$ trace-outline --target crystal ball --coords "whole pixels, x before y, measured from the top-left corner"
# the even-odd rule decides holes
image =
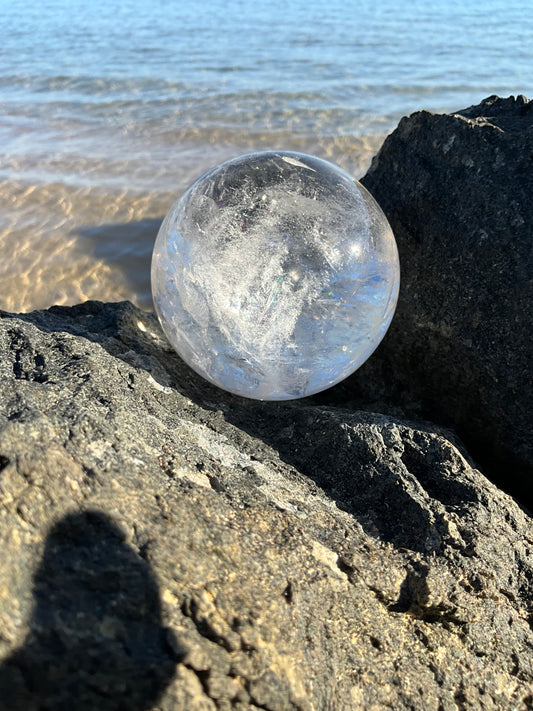
[[[260,400],[287,400],[311,395],[338,383],[358,368],[371,354],[382,339],[393,317],[399,290],[399,259],[393,233],[379,205],[364,187],[339,168],[319,158],[296,152],[272,151],[249,154],[224,162],[199,177],[173,205],[160,228],[153,252],[151,276],[154,307],[169,342],[187,364],[211,383],[235,394]]]

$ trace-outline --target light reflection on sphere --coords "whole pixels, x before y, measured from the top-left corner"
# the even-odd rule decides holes
[[[346,378],[366,360],[381,341],[393,317],[399,289],[399,261],[394,237],[384,214],[368,191],[338,167],[313,156],[290,152],[260,152],[230,160],[203,174],[173,205],[160,228],[152,258],[152,290],[156,312],[169,342],[186,363],[210,382],[233,393],[255,399],[282,400],[304,397],[323,390]]]

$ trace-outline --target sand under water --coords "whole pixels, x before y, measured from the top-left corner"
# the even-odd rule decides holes
[[[182,191],[207,169],[228,158],[256,150],[277,149],[303,151],[332,161],[355,177],[363,175],[388,132],[394,129],[401,116],[421,108],[449,112],[476,103],[489,94],[532,93],[532,52],[533,8],[527,3],[505,0],[424,3],[417,1],[400,6],[392,0],[322,3],[274,0],[265,5],[217,0],[209,3],[124,0],[119,3],[53,0],[43,5],[15,0],[2,4],[3,37],[0,56],[0,308],[16,312],[87,300],[131,300],[142,308],[151,309],[149,276],[152,247],[162,218]]]

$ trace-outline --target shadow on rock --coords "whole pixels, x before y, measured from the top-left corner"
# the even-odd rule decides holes
[[[355,500],[361,502],[361,491],[353,492],[354,462],[363,463],[374,457],[363,441],[346,441],[344,425],[324,412],[333,410],[339,413],[342,420],[355,411],[380,412],[395,419],[417,421],[419,430],[430,418],[421,414],[416,402],[406,403],[403,407],[382,398],[378,401],[369,396],[344,402],[346,385],[341,383],[325,393],[310,398],[282,403],[248,400],[220,390],[196,374],[170,347],[154,315],[140,310],[129,302],[105,303],[92,301],[73,306],[54,306],[48,310],[16,315],[18,320],[32,324],[44,333],[55,334],[68,333],[99,345],[108,354],[150,374],[152,386],[131,373],[128,388],[137,393],[135,403],[148,402],[159,396],[153,384],[163,390],[165,403],[174,413],[193,403],[202,410],[200,417],[216,429],[220,426],[219,417],[256,438],[257,447],[270,447],[277,451],[285,462],[313,479],[338,501],[339,505],[354,514],[352,505]],[[41,379],[47,376],[36,363],[44,358],[52,363],[49,356],[34,350],[21,334],[17,342],[21,352],[15,365],[27,379]],[[422,466],[413,461],[408,444],[404,464],[416,468],[416,476],[434,479],[436,475],[425,472],[428,466],[435,471],[445,464],[446,454],[436,453],[437,461],[425,458]],[[493,475],[494,480],[517,498],[526,509],[531,509],[530,491],[517,492]],[[72,353],[72,343],[61,344],[61,365],[64,358],[80,358]],[[469,440],[464,439],[457,445],[474,467],[464,448],[470,452]],[[436,419],[432,431],[439,432],[440,425],[449,428],[454,424]],[[50,379],[65,378],[64,367],[58,364],[60,375],[51,374]],[[173,391],[178,399],[170,403],[168,396]],[[408,510],[403,508],[402,517],[408,517]],[[101,373],[108,367],[102,363]],[[115,392],[115,382],[109,386]],[[228,431],[230,441],[234,435]]]
[[[123,533],[100,511],[68,515],[53,527],[48,536],[43,557],[34,579],[35,609],[29,624],[30,631],[22,647],[4,661],[0,669],[0,705],[3,711],[71,710],[84,711],[125,709],[137,711],[151,708],[171,681],[175,667],[165,641],[166,632],[162,625],[157,583],[149,567],[123,540]]]

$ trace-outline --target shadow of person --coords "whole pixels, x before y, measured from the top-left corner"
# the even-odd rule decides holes
[[[140,711],[152,708],[171,680],[175,667],[162,623],[157,583],[148,565],[124,541],[122,532],[100,511],[88,511],[66,516],[52,528],[47,538],[44,554],[34,578],[35,608],[29,624],[30,630],[23,645],[2,663],[0,670],[0,708],[4,711],[105,711],[109,710]]]

